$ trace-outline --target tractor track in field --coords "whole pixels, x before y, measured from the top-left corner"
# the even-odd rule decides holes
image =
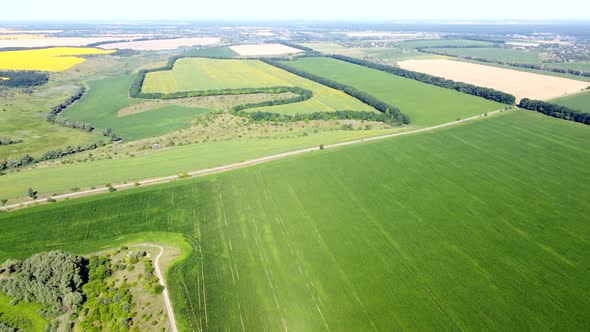
[[[281,153],[230,164],[193,171],[186,173],[191,177],[200,176],[223,172],[293,156],[299,155],[321,150],[320,146],[315,146]],[[437,125],[403,132],[394,133],[354,140],[345,142],[332,144],[323,146],[323,149],[329,149],[389,138],[431,131],[460,124],[482,118],[484,115],[482,114]],[[171,175],[162,177],[152,178],[136,181],[131,181],[126,183],[115,184],[111,186],[116,189],[129,189],[135,187],[135,182],[142,186],[159,184],[180,179],[179,175]],[[71,193],[56,195],[51,197],[55,201],[79,197],[108,192],[110,188],[104,187],[93,189],[83,190]],[[4,211],[26,207],[48,202],[48,198],[40,198],[42,199],[33,200],[0,207]],[[507,111],[503,109],[485,113],[491,115]]]

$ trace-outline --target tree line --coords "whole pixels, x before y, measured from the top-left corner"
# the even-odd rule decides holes
[[[53,149],[45,152],[38,158],[33,158],[31,155],[27,154],[17,157],[8,158],[4,160],[0,160],[0,171],[2,171],[19,168],[25,166],[44,161],[52,160],[62,158],[62,157],[86,151],[92,150],[104,145],[103,141],[96,143],[91,143],[83,145],[73,146],[69,145],[64,148]]]
[[[520,102],[518,106],[525,109],[535,111],[553,117],[585,124],[590,126],[590,113],[579,112],[567,107],[542,101],[538,100],[532,100],[527,98],[523,98]]]
[[[425,48],[421,48],[417,51],[439,55],[449,56],[462,59],[473,60],[488,63],[492,63],[511,66],[515,67],[531,69],[547,71],[558,73],[568,74],[577,76],[590,77],[590,72],[585,72],[581,70],[561,68],[551,67],[544,64],[530,64],[511,62],[504,61],[487,58],[477,57],[465,55],[458,55],[452,54],[442,51],[438,51],[432,50]]]
[[[44,72],[34,71],[0,71],[0,77],[9,78],[6,80],[0,80],[0,86],[15,87],[29,87],[42,85],[48,82],[49,78],[48,74]]]
[[[282,114],[278,113],[257,111],[255,112],[249,112],[241,111],[237,113],[237,115],[248,118],[255,121],[288,122],[295,122],[311,120],[344,120],[349,119],[381,122],[393,125],[399,124],[398,118],[393,114],[387,112],[383,113],[379,112],[361,111],[341,110],[343,111],[325,112],[301,113],[293,115]]]
[[[516,99],[513,95],[493,89],[473,85],[446,79],[439,77],[391,66],[360,59],[339,55],[328,55],[328,57],[382,71],[399,76],[411,79],[425,83],[453,90],[498,102],[511,105],[515,103]]]
[[[267,58],[261,59],[261,61],[296,75],[343,92],[384,113],[388,112],[390,114],[395,118],[396,118],[399,123],[408,124],[410,121],[409,117],[401,112],[397,107],[386,103],[378,99],[367,93],[335,81],[300,70],[287,65],[287,64]]]
[[[51,123],[57,124],[62,126],[75,129],[79,129],[87,132],[91,132],[95,129],[92,125],[76,121],[72,121],[64,118],[58,117],[58,115],[82,97],[86,91],[85,87],[81,86],[78,92],[59,105],[52,107],[46,117],[46,120]]]

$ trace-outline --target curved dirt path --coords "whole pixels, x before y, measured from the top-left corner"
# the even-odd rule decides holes
[[[166,286],[165,280],[162,273],[159,265],[159,261],[164,252],[164,248],[159,245],[144,243],[140,244],[136,244],[136,246],[140,246],[158,248],[159,252],[154,261],[154,266],[156,274],[159,279],[160,283],[164,288],[162,294],[164,297],[165,304],[170,323],[172,332],[178,332],[175,319],[173,310],[169,296],[168,288]]]
[[[283,158],[321,150],[319,146],[306,148],[282,153],[235,163],[188,172],[188,176],[199,176],[227,171]],[[408,131],[389,134],[323,146],[327,149],[357,144],[365,142],[429,131],[452,126],[482,118],[483,114],[434,126]],[[53,200],[59,200],[78,197],[107,192],[109,188],[99,188],[52,196]],[[137,181],[141,186],[157,184],[179,179],[179,175],[172,175],[163,177],[146,179]],[[38,199],[0,207],[0,210],[7,210],[26,207],[39,203],[47,202],[48,198]],[[129,183],[125,183],[113,185],[115,189],[128,189],[134,187],[134,180]],[[486,113],[489,115],[507,111],[503,109]]]

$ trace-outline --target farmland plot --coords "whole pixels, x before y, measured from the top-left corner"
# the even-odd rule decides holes
[[[251,44],[247,45],[239,45],[231,46],[230,49],[242,56],[262,56],[275,55],[294,54],[303,52],[302,50],[284,45],[280,44]]]
[[[370,94],[377,98],[397,107],[405,114],[409,116],[411,125],[435,125],[503,108],[507,105],[505,105],[469,95],[404,78],[377,70],[330,58],[312,57],[314,58],[304,58],[284,63],[295,68],[345,84]]]
[[[537,74],[470,63],[443,59],[434,59],[432,60],[408,60],[397,63],[401,68],[424,73],[453,80],[490,88],[509,93],[514,95],[518,100],[524,98],[543,100],[554,98],[570,93],[578,92],[588,87],[590,83],[581,81]]]
[[[127,234],[155,231],[183,234],[195,251],[167,275],[180,330],[315,330],[587,330],[590,326],[588,289],[590,204],[584,195],[588,187],[590,154],[585,147],[590,137],[586,126],[524,111],[514,112],[443,130],[319,152],[195,180],[77,200],[0,215],[3,241],[0,241],[0,259],[25,256],[37,251],[63,247],[80,251],[97,242],[118,241]]]
[[[248,110],[252,111],[259,110],[270,112],[290,114],[340,110],[376,111],[373,108],[342,92],[311,81],[266,64],[257,60],[222,60],[199,58],[184,58],[177,61],[173,70],[147,73],[142,91],[148,93],[152,92],[165,93],[184,91],[211,90],[239,88],[254,88],[284,86],[294,86],[304,88],[313,91],[313,97],[303,102],[292,104],[267,107]]]
[[[0,52],[0,69],[5,70],[31,70],[52,71],[56,72],[65,70],[85,61],[83,57],[78,57],[78,55],[91,55],[110,54],[115,52],[111,50],[102,50],[94,48],[83,48],[57,47],[56,48],[38,49],[29,50],[9,51]]]

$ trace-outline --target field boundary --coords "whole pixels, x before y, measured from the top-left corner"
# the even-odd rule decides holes
[[[295,150],[230,164],[187,172],[188,177],[196,177],[219,173],[267,162],[307,153],[357,144],[389,138],[425,132],[447,127],[453,126],[483,118],[483,114],[467,118],[437,125],[404,132],[400,132],[344,142],[327,145],[323,145]],[[52,196],[52,197],[28,201],[0,207],[0,211],[10,211],[14,209],[25,208],[43,203],[54,202],[67,199],[80,197],[108,192],[113,188],[118,189],[129,189],[139,186],[153,185],[182,179],[186,176],[173,175],[161,177],[152,178],[126,183],[114,184],[110,187],[105,187]],[[507,111],[504,109],[494,111],[485,113],[486,116],[492,115]]]

